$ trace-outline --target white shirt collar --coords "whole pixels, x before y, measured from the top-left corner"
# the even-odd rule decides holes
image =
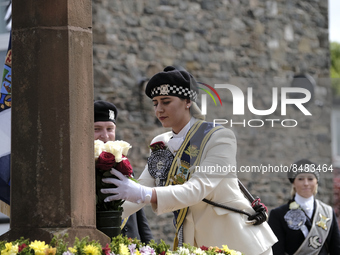
[[[196,119],[192,117],[191,118],[187,124],[182,129],[178,134],[174,134],[176,133],[172,132],[172,137],[168,142],[168,147],[173,154],[175,155],[175,154],[180,147],[184,140],[187,134],[191,127],[196,121]]]
[[[191,117],[191,118],[187,124],[182,129],[178,134],[175,134],[172,130],[172,137],[175,138],[185,138],[185,137],[193,124],[197,121],[196,120],[194,117]]]
[[[295,200],[309,216],[310,218],[312,214],[312,213],[314,209],[314,196],[312,195],[311,197],[307,198],[305,198],[296,193],[295,198]],[[311,214],[308,213],[311,212]]]

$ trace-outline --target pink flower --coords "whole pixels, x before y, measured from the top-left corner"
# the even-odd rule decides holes
[[[156,255],[155,251],[154,250],[154,249],[149,246],[145,246],[140,248],[140,253],[144,255]]]
[[[105,247],[101,249],[103,250],[101,251],[103,251],[105,255],[109,255],[111,250],[108,243],[107,243]]]
[[[29,247],[24,243],[18,246],[18,253],[20,253],[24,248]]]
[[[203,245],[203,246],[200,247],[201,251],[202,250],[208,251],[209,249],[209,248]]]

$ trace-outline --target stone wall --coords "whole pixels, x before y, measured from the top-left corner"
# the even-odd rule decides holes
[[[152,138],[165,130],[154,116],[152,102],[144,94],[145,80],[168,65],[184,68],[191,72],[197,80],[211,85],[218,84],[229,84],[238,85],[247,99],[247,87],[253,87],[254,107],[258,109],[269,109],[272,104],[272,88],[277,87],[280,96],[281,87],[291,87],[294,74],[309,74],[315,81],[312,90],[312,98],[306,107],[313,115],[307,117],[298,109],[288,105],[286,116],[282,116],[280,102],[274,113],[269,116],[257,116],[249,111],[246,104],[244,116],[232,116],[232,98],[230,93],[220,90],[223,106],[215,106],[209,97],[207,120],[218,118],[228,119],[228,127],[234,131],[238,141],[238,166],[286,166],[301,158],[308,158],[318,163],[330,166],[331,162],[330,112],[331,108],[331,89],[327,78],[329,73],[328,11],[327,1],[319,0],[225,0],[217,1],[199,0],[195,1],[181,0],[152,0],[146,1],[138,0],[93,0],[94,77],[94,85],[95,99],[107,100],[116,104],[119,109],[117,137],[131,143],[133,147],[129,156],[138,177],[144,167],[149,153],[148,145]],[[254,195],[258,195],[270,209],[286,202],[290,195],[290,184],[284,174],[239,173],[241,180]],[[155,217],[149,206],[146,210],[156,240],[162,239],[171,245],[174,232],[171,213]],[[322,177],[318,195],[324,202],[332,204],[332,173],[328,170]],[[298,123],[296,127],[284,127],[280,124],[283,119],[295,119]],[[265,123],[262,128],[249,127],[248,120],[258,120],[251,125],[258,125],[260,119]],[[273,128],[265,119],[279,119]],[[247,124],[237,124],[230,126],[231,120]]]

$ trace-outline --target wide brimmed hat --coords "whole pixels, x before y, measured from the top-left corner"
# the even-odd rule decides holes
[[[118,111],[115,105],[111,103],[104,101],[99,100],[94,102],[94,122],[103,121],[111,121],[114,123],[116,123],[116,119],[118,115]]]
[[[317,165],[309,160],[305,159],[301,159],[293,163],[290,167],[288,174],[288,179],[292,184],[297,176],[298,175],[302,173],[309,173],[314,174],[318,182],[319,182],[320,174],[319,170],[317,170]]]
[[[150,79],[146,87],[145,92],[148,97],[151,98],[164,95],[174,96],[187,99],[194,101],[197,99],[198,91],[198,87],[197,83],[194,78],[190,73],[185,70],[179,70],[172,66],[168,66],[163,71],[156,74]]]

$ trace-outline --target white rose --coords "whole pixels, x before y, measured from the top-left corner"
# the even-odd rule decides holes
[[[104,149],[104,142],[100,140],[95,140],[94,143],[94,150],[95,160],[97,160],[99,156],[102,152]]]
[[[104,151],[108,152],[114,155],[115,157],[115,161],[118,163],[122,161],[122,149],[117,141],[109,141],[104,144]]]
[[[294,210],[298,209],[300,206],[299,204],[294,201],[295,202],[291,202],[289,205],[289,209]]]
[[[129,143],[121,140],[117,140],[119,141],[116,141],[122,149],[122,154],[125,156],[129,155],[128,154],[129,149],[132,147]]]
[[[121,152],[119,155],[118,153],[116,157],[115,155],[115,161],[118,163],[122,161],[123,159],[123,155]]]

